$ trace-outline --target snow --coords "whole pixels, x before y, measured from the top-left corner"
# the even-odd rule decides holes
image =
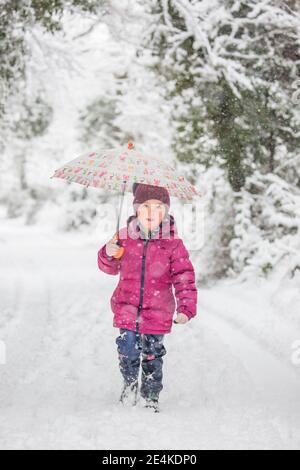
[[[80,233],[56,233],[49,223],[42,226],[24,226],[21,219],[7,220],[1,211],[0,256],[0,338],[6,345],[6,364],[0,364],[0,449],[268,449],[296,449],[300,447],[300,363],[292,360],[300,339],[299,321],[296,315],[295,286],[275,276],[266,281],[223,281],[210,288],[199,288],[199,315],[186,325],[174,325],[172,333],[165,336],[164,388],[161,394],[161,414],[155,414],[143,408],[140,402],[136,408],[124,408],[118,402],[121,386],[115,340],[119,331],[113,328],[109,300],[119,278],[105,275],[97,268],[97,251],[105,241],[100,232]],[[294,307],[290,311],[282,305]]]
[[[14,77],[15,92],[10,93],[5,80],[0,83],[2,97],[0,145],[0,448],[149,449],[298,449],[300,442],[300,296],[300,249],[299,131],[298,69],[295,60],[300,28],[299,8],[263,0],[247,3],[216,0],[145,2],[113,0],[96,14],[64,11],[61,31],[53,34],[38,23],[19,28],[23,22],[17,13],[4,27],[7,47],[2,55],[4,69]],[[161,395],[161,414],[153,415],[140,405],[129,410],[117,404],[121,389],[115,340],[119,332],[113,328],[109,301],[118,279],[98,271],[97,250],[115,232],[114,196],[49,178],[57,167],[84,152],[123,144],[132,139],[143,153],[157,155],[195,183],[203,197],[195,218],[180,204],[174,212],[179,231],[194,261],[199,283],[199,315],[186,325],[174,325],[172,334],[165,337],[164,389]],[[241,161],[247,170],[244,185],[238,193],[228,183],[228,156],[215,125],[230,94],[232,89],[232,109],[245,99],[243,114],[237,109],[230,135],[243,135]],[[132,196],[127,193],[122,216],[123,222],[132,212]],[[19,47],[10,47],[17,36],[29,51],[18,61]],[[159,278],[166,267],[160,261],[151,267]],[[25,62],[26,80],[20,80],[20,66]],[[19,218],[7,220],[4,215]]]

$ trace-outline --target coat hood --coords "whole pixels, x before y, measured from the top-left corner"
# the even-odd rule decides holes
[[[170,214],[168,214],[156,230],[152,231],[149,238],[152,239],[178,239],[178,233],[177,228],[174,217]],[[127,224],[128,236],[133,239],[137,239],[140,238],[145,239],[146,237],[140,227],[138,217],[132,216],[128,219]]]

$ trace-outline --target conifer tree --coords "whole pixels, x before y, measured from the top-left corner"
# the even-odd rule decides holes
[[[154,66],[166,90],[166,99],[171,102],[172,109],[171,118],[174,129],[173,149],[179,160],[189,163],[194,162],[210,166],[216,164],[226,168],[228,178],[234,191],[238,191],[244,186],[246,178],[257,169],[266,172],[276,170],[276,150],[284,144],[290,153],[299,146],[299,107],[291,105],[293,85],[300,75],[299,54],[299,18],[297,14],[296,3],[232,0],[204,2],[196,2],[192,0],[161,0],[157,2],[150,2],[150,10],[155,22],[149,35],[147,46],[156,59]]]

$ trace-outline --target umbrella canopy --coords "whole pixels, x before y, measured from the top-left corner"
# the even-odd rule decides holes
[[[185,201],[190,201],[195,197],[200,196],[200,194],[193,185],[188,182],[185,177],[179,174],[174,167],[157,156],[147,156],[141,152],[135,149],[133,142],[129,142],[127,145],[112,149],[104,149],[99,151],[81,155],[67,163],[55,171],[51,178],[55,177],[65,179],[70,182],[75,182],[84,185],[98,188],[102,188],[108,191],[131,192],[133,183],[140,183],[165,187],[168,191],[170,195]]]

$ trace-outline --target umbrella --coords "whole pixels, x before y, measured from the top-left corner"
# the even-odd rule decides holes
[[[125,145],[111,149],[104,149],[86,154],[80,155],[56,170],[50,178],[56,177],[65,179],[69,182],[73,182],[81,184],[87,187],[101,188],[110,191],[116,191],[122,193],[120,208],[117,220],[117,228],[116,233],[118,234],[123,201],[125,192],[132,192],[132,187],[134,183],[140,183],[165,187],[168,191],[170,195],[187,202],[200,195],[196,188],[187,181],[183,175],[178,174],[177,170],[169,163],[164,161],[157,155],[148,156],[140,151],[135,149],[135,144],[131,141]],[[117,256],[122,256],[123,252],[120,251]]]

